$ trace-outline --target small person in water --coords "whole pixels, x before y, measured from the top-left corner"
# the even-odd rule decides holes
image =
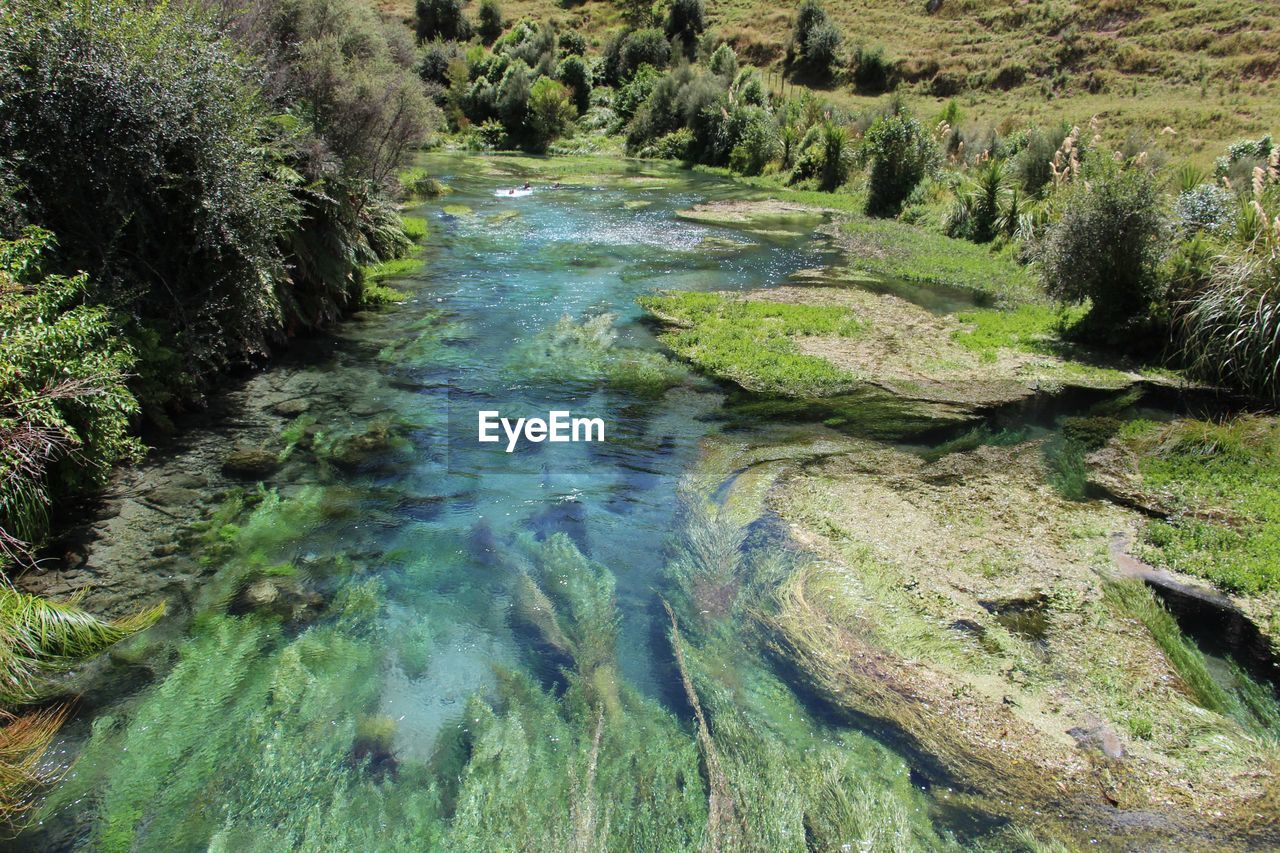
[[[526,182],[521,189],[524,190],[530,190],[532,185],[528,182]]]
[[[515,194],[515,190],[516,189],[512,188],[508,190],[508,195],[513,195]]]

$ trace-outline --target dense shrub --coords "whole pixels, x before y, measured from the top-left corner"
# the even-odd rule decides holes
[[[58,251],[49,261],[55,270],[89,272],[88,300],[117,307],[137,325],[154,327],[186,357],[186,370],[203,377],[232,361],[263,351],[281,320],[272,287],[285,271],[277,239],[300,215],[286,183],[270,178],[283,151],[269,145],[264,106],[247,82],[246,72],[211,25],[158,8],[139,10],[114,2],[67,4],[13,4],[0,36],[0,149],[12,155],[21,199],[30,220],[58,236]]]
[[[45,276],[38,273],[42,254],[50,245],[50,234],[31,228],[16,241],[0,241],[0,401],[0,565],[24,559],[26,546],[40,544],[48,530],[48,501],[103,484],[113,464],[137,457],[140,447],[128,434],[129,420],[139,407],[124,383],[136,360],[103,309],[83,303],[90,290],[87,276]]]
[[[1070,127],[1064,123],[1050,128],[1037,128],[1028,135],[1025,146],[1015,159],[1013,165],[1013,172],[1026,192],[1036,196],[1040,195],[1053,179],[1052,164],[1057,153],[1070,132]]]
[[[665,36],[679,46],[687,58],[692,58],[696,52],[698,41],[706,26],[704,0],[672,0],[665,22]]]
[[[894,216],[900,211],[904,203],[919,184],[936,166],[938,155],[932,140],[915,118],[901,111],[895,111],[876,120],[866,132],[862,155],[870,164],[866,210],[872,216]]]
[[[886,58],[883,50],[880,46],[870,47],[859,46],[855,51],[852,64],[854,83],[859,90],[866,92],[883,92],[890,88],[892,79],[892,65]]]
[[[531,85],[531,76],[528,68],[523,61],[516,61],[508,67],[497,90],[497,107],[498,115],[506,129],[509,136],[522,140],[527,134],[527,123]]]
[[[470,36],[470,25],[463,13],[463,0],[416,0],[415,6],[416,28],[417,36],[420,41],[437,39],[452,40],[467,40]]]
[[[444,86],[450,85],[450,67],[464,56],[457,42],[446,42],[439,40],[423,43],[419,52],[416,68],[419,76],[424,82]]]
[[[798,145],[799,152],[790,181],[816,180],[819,190],[834,191],[848,180],[852,160],[848,131],[838,123],[828,118],[810,127]]]
[[[1089,159],[1084,180],[1073,181],[1063,192],[1061,217],[1049,227],[1037,254],[1045,287],[1054,297],[1075,302],[1092,301],[1088,325],[1099,333],[1123,324],[1147,311],[1161,288],[1158,271],[1168,231],[1155,179],[1143,168],[1118,166],[1110,159],[1099,155]]]
[[[568,55],[585,56],[587,49],[587,43],[585,38],[577,29],[570,29],[559,34],[559,46],[562,53]]]
[[[728,43],[723,43],[711,54],[708,64],[709,69],[712,73],[728,79],[734,79],[738,72],[738,58],[732,47]]]
[[[502,33],[504,27],[502,11],[497,0],[481,0],[477,15],[477,33],[485,43],[493,43]]]
[[[1175,204],[1175,220],[1182,229],[1189,232],[1206,231],[1211,233],[1219,231],[1231,221],[1234,206],[1234,201],[1229,193],[1221,187],[1210,184],[1202,184],[1179,194]]]
[[[556,52],[556,36],[554,31],[548,26],[525,19],[518,22],[494,44],[494,52],[497,57],[504,57],[510,61],[520,61],[529,67],[533,76],[551,75],[555,72]]]
[[[557,70],[557,79],[571,91],[574,103],[578,113],[585,113],[589,107],[592,89],[592,74],[590,66],[584,58],[573,53],[561,60]]]
[[[565,133],[572,125],[576,112],[570,93],[564,85],[547,77],[540,77],[531,88],[528,101],[529,120],[533,146],[539,150],[544,150],[548,144]]]
[[[641,65],[649,65],[657,69],[665,68],[670,60],[671,47],[661,31],[654,29],[636,30],[625,38],[621,46],[620,65],[622,79],[629,79]]]
[[[806,76],[819,80],[828,80],[835,72],[838,65],[838,53],[842,38],[838,29],[830,19],[818,0],[806,0],[797,11],[794,21],[792,41],[788,51],[788,61],[792,68]]]

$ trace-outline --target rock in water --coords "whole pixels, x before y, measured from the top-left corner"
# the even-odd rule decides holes
[[[240,447],[232,451],[225,459],[222,466],[223,473],[230,477],[249,479],[259,479],[269,476],[279,468],[279,463],[275,454],[262,448]]]

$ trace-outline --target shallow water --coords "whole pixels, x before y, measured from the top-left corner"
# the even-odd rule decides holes
[[[667,361],[634,300],[652,289],[743,290],[779,284],[833,260],[806,228],[762,233],[682,222],[677,209],[742,193],[719,180],[672,168],[616,164],[554,190],[534,161],[432,154],[424,164],[454,191],[414,212],[430,220],[423,271],[395,285],[407,298],[396,308],[361,315],[340,328],[337,342],[313,342],[250,384],[252,440],[280,454],[284,466],[263,484],[228,490],[211,454],[172,452],[144,475],[166,481],[194,473],[207,519],[179,533],[179,566],[137,557],[149,536],[107,552],[126,589],[130,573],[186,572],[194,590],[161,628],[120,649],[90,681],[86,700],[53,755],[70,770],[17,846],[27,849],[489,849],[513,847],[643,849],[700,848],[711,825],[695,718],[672,655],[663,597],[681,606],[673,568],[691,476],[712,446],[752,429],[800,430],[827,417],[820,409],[752,402]],[[780,850],[845,843],[860,849],[939,848],[975,839],[998,823],[957,803],[924,760],[852,720],[831,718],[781,671],[746,618],[736,613],[710,628],[687,624],[686,652],[701,703],[713,710],[724,771],[742,797],[739,814],[761,826],[756,843]],[[477,411],[515,417],[565,410],[606,423],[603,443],[525,444],[515,452],[476,441]],[[876,391],[842,413],[845,432],[919,442],[922,428],[888,410]],[[744,561],[788,554],[787,532],[767,516],[743,533]],[[837,835],[824,835],[820,805],[835,786],[850,798]],[[738,485],[736,471],[722,471],[697,497],[721,505]],[[661,373],[661,382],[636,382],[635,365]],[[271,409],[291,400],[307,410],[277,417]],[[504,194],[529,178],[537,188],[525,197]]]

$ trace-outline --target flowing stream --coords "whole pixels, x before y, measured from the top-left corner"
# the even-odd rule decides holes
[[[676,210],[744,192],[717,179],[672,168],[618,166],[513,198],[504,191],[522,181],[520,161],[432,154],[427,164],[453,191],[416,211],[430,221],[423,271],[391,284],[408,295],[398,307],[361,315],[341,328],[337,342],[315,342],[249,384],[242,421],[223,426],[218,451],[197,444],[163,454],[142,476],[176,483],[202,517],[179,536],[180,551],[139,538],[94,552],[120,578],[186,576],[185,599],[162,627],[118,651],[98,671],[56,754],[58,762],[78,758],[18,845],[33,849],[348,849],[512,846],[522,830],[556,848],[588,837],[612,847],[699,847],[709,820],[693,715],[672,657],[662,603],[683,478],[697,466],[705,438],[741,427],[744,417],[726,412],[726,390],[667,361],[634,300],[656,288],[711,291],[757,289],[832,260],[806,227],[719,228],[681,221]],[[868,847],[945,846],[991,828],[980,815],[947,806],[945,791],[928,791],[911,760],[852,725],[828,719],[796,693],[761,648],[721,640],[718,654],[699,650],[698,665],[727,671],[762,734],[759,755],[729,754],[722,759],[805,797],[805,780],[825,772],[856,786]],[[523,444],[514,452],[475,441],[478,410],[516,417],[559,409],[605,421],[604,443]],[[260,485],[227,482],[217,454],[246,439],[284,460]],[[591,617],[584,601],[606,583],[615,583],[617,635],[592,669],[585,663]],[[775,841],[784,847],[819,844],[779,816]],[[537,613],[554,600],[574,611],[551,630]],[[745,547],[775,547],[780,537],[765,521]],[[520,591],[534,575],[543,589]]]

